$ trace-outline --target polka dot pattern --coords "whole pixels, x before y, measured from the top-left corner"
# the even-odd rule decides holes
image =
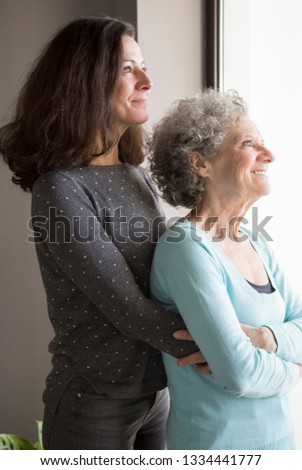
[[[64,172],[51,172],[39,178],[33,189],[33,225],[37,217],[36,236],[36,248],[46,293],[49,316],[55,335],[48,348],[53,357],[53,369],[48,377],[43,400],[50,404],[55,404],[68,381],[79,375],[85,377],[97,391],[117,397],[129,398],[158,390],[164,386],[166,381],[160,352],[154,348],[170,352],[176,356],[184,355],[181,351],[183,344],[173,339],[172,332],[185,326],[180,317],[156,307],[149,299],[149,273],[156,240],[165,227],[161,210],[149,178],[143,169],[124,164],[114,167],[104,167],[88,166]]]

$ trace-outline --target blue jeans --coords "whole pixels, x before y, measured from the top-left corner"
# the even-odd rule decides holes
[[[154,449],[158,450],[166,448],[166,424],[169,407],[169,397],[167,389],[148,395],[132,399],[113,399],[103,395],[96,394],[91,386],[84,379],[76,378],[69,384],[60,401],[54,414],[45,406],[43,422],[43,445],[45,450],[80,449],[84,450],[103,449],[111,450]]]

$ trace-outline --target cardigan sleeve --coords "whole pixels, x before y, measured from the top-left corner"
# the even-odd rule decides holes
[[[167,236],[161,239],[155,252],[151,274],[151,291],[155,299],[162,305],[180,313],[198,346],[202,351],[216,380],[225,390],[238,396],[253,397],[266,397],[286,393],[298,384],[300,373],[298,366],[262,349],[255,348],[241,329],[229,295],[227,289],[223,271],[212,255],[206,244],[197,242],[189,236],[179,242],[175,242]]]
[[[272,273],[274,281],[284,301],[286,307],[286,311],[284,323],[266,325],[271,329],[275,336],[277,343],[277,349],[276,354],[281,358],[298,364],[302,364],[302,296],[293,288],[288,280],[286,275],[280,266],[273,251],[269,247],[266,241],[263,239],[261,243],[265,250],[267,258],[267,262]]]
[[[167,352],[176,357],[182,357],[198,350],[194,342],[180,341],[173,338],[173,332],[186,327],[182,319],[173,313],[165,312],[142,294],[122,254],[108,236],[102,224],[91,199],[77,183],[65,173],[53,172],[35,185],[33,196],[33,215],[32,220],[36,238],[35,243],[45,243],[47,252],[48,258],[53,265],[57,265],[62,271],[90,301],[106,315],[109,322],[123,334],[134,339],[144,341],[156,349]],[[54,215],[50,216],[50,209]]]

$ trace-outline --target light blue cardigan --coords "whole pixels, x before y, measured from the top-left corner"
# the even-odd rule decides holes
[[[164,358],[171,400],[171,407],[167,431],[168,449],[295,449],[294,428],[289,393],[298,383],[300,375],[297,363],[302,363],[302,300],[293,293],[276,261],[272,252],[263,238],[256,241],[249,235],[252,244],[262,259],[275,291],[270,294],[259,294],[243,277],[210,237],[191,223],[183,220],[167,231],[160,239],[154,257],[151,275],[151,290],[153,299],[167,309],[181,314],[188,328],[207,360],[213,375],[201,375],[193,366],[181,368],[176,365],[176,359],[165,353]],[[255,326],[269,325],[277,338],[278,349],[276,354],[254,347],[241,329],[239,322]]]

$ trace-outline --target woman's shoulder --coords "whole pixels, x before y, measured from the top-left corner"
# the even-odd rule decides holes
[[[164,244],[165,243],[170,243],[182,242],[186,244],[193,242],[197,242],[208,246],[211,242],[211,237],[208,236],[207,233],[200,229],[196,224],[191,222],[185,218],[180,218],[169,226],[165,233],[161,237],[160,242]]]
[[[81,166],[65,170],[53,170],[41,175],[34,184],[33,189],[33,194],[42,191],[51,190],[55,192],[64,192],[69,191],[72,188],[82,189],[85,193],[89,187],[90,187],[97,181],[101,183],[103,179],[107,181],[111,178],[114,178],[115,170],[110,171],[110,167],[87,165],[85,166]]]
[[[73,170],[68,170],[64,171],[58,170],[54,170],[43,174],[39,176],[39,177],[35,182],[33,186],[33,193],[34,193],[41,189],[46,190],[44,189],[49,188],[54,189],[58,187],[62,187],[66,186],[66,181],[72,181],[76,179],[76,175]],[[77,171],[78,173],[78,168]]]
[[[64,206],[70,204],[75,200],[75,196],[81,199],[87,196],[87,191],[85,191],[85,186],[80,184],[79,179],[80,177],[78,173],[73,170],[64,171],[54,170],[41,175],[35,182],[32,189],[32,208],[39,208],[50,205],[60,205],[64,204]]]
[[[218,257],[212,240],[210,236],[195,224],[183,218],[181,218],[168,228],[160,237],[156,250],[156,256],[163,259],[167,256],[174,256],[181,259],[184,258],[198,257],[199,259],[204,257],[214,259]]]
[[[153,276],[172,271],[186,273],[194,273],[198,276],[204,276],[208,277],[209,273],[213,273],[221,279],[225,278],[224,272],[225,266],[221,256],[210,236],[193,223],[185,219],[181,219],[167,229],[167,231],[161,236],[156,248],[153,260]]]

